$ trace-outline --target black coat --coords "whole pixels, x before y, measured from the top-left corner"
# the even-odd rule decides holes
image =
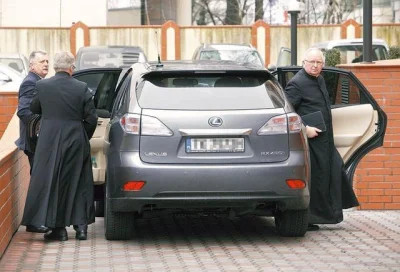
[[[322,76],[315,77],[309,75],[303,68],[289,81],[285,90],[286,95],[289,101],[300,116],[317,111],[321,111],[327,128],[326,132],[320,132],[317,137],[308,139],[310,152],[311,168],[310,218],[309,224],[332,224],[341,222],[343,219],[343,209],[354,207],[359,205],[351,185],[346,176],[343,164],[343,161],[334,144],[332,124],[331,106],[328,93],[325,82]]]
[[[19,89],[18,100],[18,109],[17,114],[20,119],[20,136],[15,143],[20,150],[26,150],[32,152],[34,152],[29,143],[29,139],[27,137],[27,126],[30,116],[31,118],[32,113],[30,109],[30,105],[33,98],[35,94],[35,90],[36,82],[40,80],[40,76],[30,71],[21,84]]]
[[[64,72],[58,72],[55,76],[38,82],[36,86],[37,92],[32,102],[31,107],[32,112],[42,114],[38,140],[36,148],[33,167],[22,221],[22,225],[46,226],[51,228],[94,223],[94,203],[93,180],[89,139],[93,134],[97,124],[97,117],[91,93],[86,84],[75,79]]]

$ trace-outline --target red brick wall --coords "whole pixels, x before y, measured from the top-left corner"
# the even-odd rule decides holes
[[[18,96],[16,92],[0,92],[0,168],[0,259],[11,239],[13,235],[18,228],[22,218],[23,210],[25,203],[27,189],[30,177],[29,172],[29,163],[26,156],[22,151],[18,151],[14,143],[19,134],[18,125],[18,120],[13,120],[13,133],[7,133],[13,139],[1,139],[5,131],[17,108]]]
[[[18,93],[14,92],[0,92],[0,140],[8,124],[11,119],[17,108],[18,102]]]
[[[384,143],[383,147],[376,149],[363,158],[359,164],[355,173],[354,180],[354,184],[358,198],[361,204],[361,209],[369,210],[384,209],[388,210],[395,209],[400,209],[400,60],[390,60],[368,64],[340,65],[339,67],[352,71],[367,88],[377,101],[383,110],[386,112],[388,120]]]
[[[0,258],[5,251],[14,234],[17,230],[20,224],[22,218],[23,210],[25,203],[27,188],[28,190],[30,176],[29,171],[29,163],[25,154],[21,151],[15,151],[0,160]]]

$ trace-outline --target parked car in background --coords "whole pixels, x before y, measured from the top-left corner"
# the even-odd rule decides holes
[[[130,239],[133,234],[136,220],[159,214],[199,214],[237,217],[248,214],[274,217],[277,232],[282,236],[302,236],[307,232],[310,183],[310,166],[307,140],[301,120],[287,101],[282,87],[301,67],[278,68],[275,77],[264,68],[227,61],[171,61],[161,64],[136,63],[120,77],[121,68],[90,69],[76,72],[73,76],[79,80],[86,81],[93,77],[101,77],[96,87],[92,86],[95,92],[94,101],[96,108],[109,114],[107,118],[99,118],[98,142],[103,141],[104,158],[101,165],[105,178],[105,235],[108,240]],[[340,69],[323,69],[331,78],[327,84],[332,96],[333,106],[332,113],[335,142],[344,160],[348,177],[351,181],[358,162],[371,150],[382,145],[386,127],[386,115],[366,89],[351,72]]]
[[[250,64],[261,67],[264,67],[264,62],[262,58],[256,48],[249,44],[201,44],[195,51],[192,58],[194,60],[227,60],[234,61],[246,64]]]
[[[349,63],[355,63],[363,61],[363,39],[343,39],[326,41],[317,43],[312,45],[311,47],[315,47],[320,49],[324,53],[328,50],[335,49],[339,50],[342,64]],[[387,44],[384,40],[378,39],[372,39],[372,61],[383,60],[388,59],[388,54],[389,48]],[[291,64],[291,52],[290,48],[282,47],[280,50],[277,63],[277,66],[285,66]]]
[[[9,67],[9,66],[2,63],[0,63],[0,92],[3,91],[9,92],[10,91],[14,91],[18,92],[20,85],[21,84],[24,77],[22,74]]]
[[[113,46],[93,46],[81,47],[78,51],[76,57],[76,70],[80,70],[90,68],[113,67],[124,68],[128,68],[133,64],[137,62],[147,62],[147,58],[141,47],[135,46],[130,46],[117,45]]]
[[[25,76],[28,74],[29,70],[29,62],[26,56],[20,53],[0,53],[0,63],[4,64],[6,65]]]

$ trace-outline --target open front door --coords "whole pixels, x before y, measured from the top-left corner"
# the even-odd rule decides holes
[[[91,146],[92,164],[94,183],[96,185],[104,184],[105,180],[105,173],[106,165],[105,156],[103,153],[103,146],[105,130],[110,118],[110,113],[117,93],[116,90],[117,85],[122,69],[118,68],[109,68],[105,69],[94,69],[80,70],[73,74],[73,77],[79,80],[87,83],[89,88],[93,95],[94,102],[98,116],[98,125],[90,142]]]
[[[353,73],[342,69],[328,67],[323,69],[322,75],[325,79],[331,102],[332,108],[332,114],[333,130],[335,145],[343,159],[348,177],[352,181],[354,172],[359,161],[370,151],[383,145],[384,138],[387,122],[387,116],[363,84],[357,79]],[[284,89],[288,81],[302,68],[290,66],[291,67],[279,67],[275,73]]]

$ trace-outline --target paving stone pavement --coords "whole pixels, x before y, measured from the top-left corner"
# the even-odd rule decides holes
[[[136,236],[130,241],[107,241],[104,237],[103,218],[97,218],[95,224],[90,225],[87,242],[75,240],[73,228],[68,228],[69,240],[65,242],[45,242],[42,234],[25,233],[25,227],[21,226],[0,261],[0,271],[156,271],[303,271],[400,271],[400,211],[353,211],[346,211],[344,221],[336,225],[322,225],[319,231],[308,232],[303,238],[284,238],[276,235],[273,218],[247,216],[232,220],[216,217],[181,217],[167,216],[156,218],[138,220]]]

